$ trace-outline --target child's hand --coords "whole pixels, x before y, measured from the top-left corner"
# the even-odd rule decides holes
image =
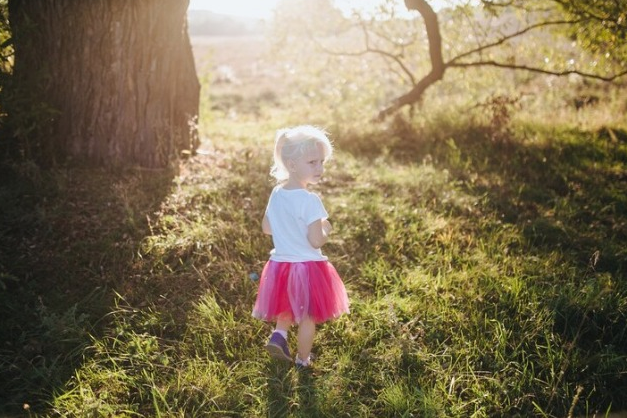
[[[333,228],[329,221],[327,219],[323,219],[322,222],[322,227],[324,234],[328,236],[331,232]]]

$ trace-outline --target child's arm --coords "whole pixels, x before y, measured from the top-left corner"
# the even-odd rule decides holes
[[[272,235],[272,232],[269,220],[268,219],[267,215],[264,215],[264,217],[262,221],[262,230],[265,234],[270,235]]]
[[[328,240],[329,234],[331,233],[332,227],[327,219],[320,219],[313,222],[308,226],[308,233],[307,237],[309,242],[313,247],[317,249],[322,247]]]

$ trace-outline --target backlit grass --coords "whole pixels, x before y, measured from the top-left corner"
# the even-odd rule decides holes
[[[589,415],[624,409],[627,380],[626,208],[627,145],[623,127],[596,130],[515,123],[506,141],[493,141],[491,127],[469,122],[432,127],[400,118],[382,131],[369,128],[349,136],[334,135],[338,155],[329,163],[325,182],[316,187],[330,213],[335,235],[324,249],[344,279],[351,301],[351,314],[321,327],[315,341],[316,367],[306,374],[270,360],[262,349],[271,327],[250,317],[257,287],[248,274],[260,272],[271,248],[270,239],[261,233],[260,221],[272,186],[268,174],[272,133],[269,123],[256,138],[246,128],[234,137],[234,125],[215,127],[221,139],[203,144],[207,152],[184,162],[176,172],[111,174],[66,172],[50,177],[44,196],[33,197],[16,186],[4,185],[2,239],[15,245],[2,248],[3,328],[10,330],[2,349],[4,411],[18,411],[27,402],[35,414],[55,416],[201,416],[465,417]],[[39,294],[25,320],[18,319],[21,305]],[[28,277],[26,266],[38,266]]]

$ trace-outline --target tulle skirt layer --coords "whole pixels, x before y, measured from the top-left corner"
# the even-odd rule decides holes
[[[310,316],[317,324],[349,312],[349,303],[344,284],[332,264],[328,261],[280,262],[270,260],[265,264],[259,283],[259,288],[253,312],[254,317],[267,321],[276,321],[278,317],[287,314],[294,322],[299,323],[304,316]]]

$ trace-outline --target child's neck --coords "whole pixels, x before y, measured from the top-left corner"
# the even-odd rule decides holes
[[[288,181],[283,185],[283,189],[290,190],[303,189],[307,190],[307,185],[294,180],[288,179]]]

